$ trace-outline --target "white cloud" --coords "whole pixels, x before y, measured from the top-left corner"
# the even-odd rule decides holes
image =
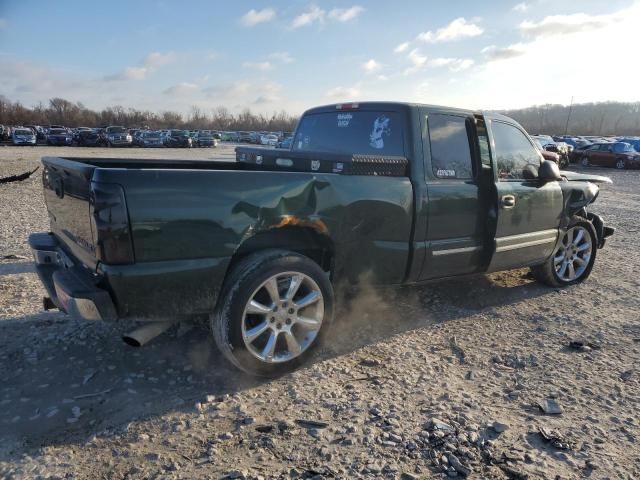
[[[487,61],[496,61],[505,60],[517,57],[525,54],[522,44],[516,44],[505,47],[498,47],[494,45],[487,46],[481,50],[482,55],[483,54]]]
[[[128,67],[121,72],[114,74],[104,76],[103,79],[107,81],[111,81],[144,80],[149,70],[147,67]]]
[[[410,42],[404,42],[395,47],[394,52],[395,53],[402,53],[406,51],[409,48]]]
[[[335,100],[353,100],[361,94],[360,90],[356,87],[347,87],[339,86],[331,89],[326,92],[326,97]]]
[[[365,9],[361,6],[355,5],[349,8],[335,8],[329,11],[328,18],[342,22],[346,22],[351,20],[355,18],[361,14]]]
[[[408,75],[416,72],[423,68],[426,64],[428,57],[422,53],[419,49],[415,48],[408,53],[407,57],[412,64],[413,65],[404,70],[404,75]]]
[[[144,67],[151,68],[151,69],[170,64],[175,62],[177,58],[175,53],[171,52],[163,53],[157,52],[153,52],[147,56],[142,63]]]
[[[268,57],[271,59],[281,63],[286,64],[294,62],[294,58],[287,52],[285,51],[281,51],[283,52],[275,52],[271,53]]]
[[[153,72],[162,66],[170,64],[176,61],[177,57],[173,52],[162,53],[158,52],[152,52],[144,58],[138,66],[133,66],[125,68],[123,71],[113,74],[104,76],[103,79],[107,81],[124,81],[133,80],[137,81],[144,80],[149,73]]]
[[[252,27],[258,24],[263,23],[269,22],[275,19],[276,13],[274,9],[270,8],[266,8],[259,10],[251,9],[245,14],[240,18],[240,23],[246,27]]]
[[[471,67],[475,62],[471,59],[446,58],[438,57],[440,58],[435,58],[428,61],[428,66],[433,67],[446,67],[453,72],[457,72],[465,70]]]
[[[252,69],[263,71],[267,71],[272,69],[273,65],[268,61],[265,61],[261,62],[245,62],[242,64],[243,68]]]
[[[475,23],[469,23],[465,18],[461,17],[454,20],[444,27],[441,28],[434,32],[433,31],[429,31],[421,33],[417,36],[417,39],[425,42],[436,43],[452,41],[464,38],[469,38],[478,36],[482,34],[484,30]]]
[[[182,95],[192,93],[198,90],[198,86],[196,84],[187,82],[181,82],[177,84],[170,87],[163,91],[164,94],[169,95]]]
[[[388,80],[388,76],[384,75],[385,74],[380,74],[379,76],[378,74],[376,78],[381,81],[386,81]]]
[[[530,7],[530,5],[524,2],[523,2],[516,4],[512,9],[512,10],[517,12],[524,13],[528,11]]]
[[[293,29],[311,25],[317,22],[323,23],[326,12],[322,9],[314,5],[312,5],[307,11],[295,17],[292,22],[291,26]]]
[[[374,73],[378,71],[382,68],[382,65],[374,59],[372,58],[362,64],[362,66],[363,70],[367,73]]]
[[[619,13],[604,15],[589,15],[582,13],[575,14],[546,16],[541,22],[523,21],[519,26],[521,32],[529,36],[538,37],[556,35],[565,35],[578,32],[591,31],[605,27],[620,22],[622,18]]]

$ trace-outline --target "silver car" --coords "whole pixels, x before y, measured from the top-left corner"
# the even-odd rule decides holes
[[[12,137],[12,141],[13,145],[36,145],[36,135],[32,129],[28,128],[22,128],[18,127],[13,129]]]

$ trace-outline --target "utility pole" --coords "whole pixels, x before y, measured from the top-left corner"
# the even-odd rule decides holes
[[[567,135],[568,131],[568,127],[572,112],[572,107],[574,98],[572,95],[567,119],[565,127],[565,130],[564,135]]]

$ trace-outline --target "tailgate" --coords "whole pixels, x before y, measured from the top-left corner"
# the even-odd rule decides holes
[[[94,268],[97,262],[91,224],[90,201],[90,189],[93,172],[96,167],[92,165],[56,157],[43,157],[42,162],[44,167],[43,176],[44,197],[50,220],[51,230],[71,253],[87,266]]]

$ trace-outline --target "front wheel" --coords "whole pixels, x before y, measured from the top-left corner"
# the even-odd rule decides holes
[[[590,222],[582,218],[577,218],[569,227],[565,233],[559,246],[553,255],[544,264],[530,267],[534,277],[539,281],[553,287],[564,287],[582,282],[589,277],[595,261],[598,241],[595,229]]]
[[[590,165],[589,158],[586,156],[584,156],[581,161],[581,163],[583,167],[588,167]]]
[[[333,290],[327,274],[311,259],[292,252],[281,250],[269,250],[254,254],[241,261],[231,272],[222,291],[218,305],[211,319],[211,327],[214,339],[219,349],[231,363],[249,374],[271,377],[288,372],[299,366],[320,342],[322,334],[327,331],[333,319],[334,297]]]
[[[618,159],[616,163],[616,168],[619,169],[625,169],[626,167],[626,165],[624,159]]]

